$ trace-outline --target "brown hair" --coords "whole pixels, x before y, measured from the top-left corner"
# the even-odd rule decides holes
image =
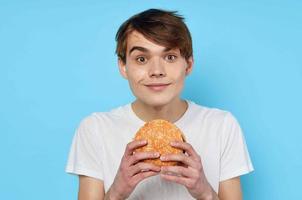
[[[121,60],[126,64],[126,59],[127,39],[128,35],[135,30],[142,34],[149,40],[167,48],[179,48],[182,56],[186,59],[192,56],[193,52],[192,47],[192,41],[190,33],[185,23],[184,22],[184,18],[175,11],[169,11],[157,9],[149,9],[133,16],[124,22],[119,28],[115,38],[117,43],[116,49],[116,53]]]

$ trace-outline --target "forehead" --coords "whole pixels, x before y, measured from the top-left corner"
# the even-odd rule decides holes
[[[147,49],[152,52],[152,51],[157,52],[162,52],[166,50],[167,48],[164,46],[159,45],[156,43],[150,40],[149,40],[140,33],[136,31],[134,31],[130,33],[127,38],[127,50],[126,48],[127,55],[131,49],[136,46],[138,47],[142,47],[146,49]],[[175,49],[173,50],[178,50],[179,52],[179,49]]]

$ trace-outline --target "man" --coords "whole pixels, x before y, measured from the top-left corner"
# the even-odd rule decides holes
[[[66,168],[67,172],[79,175],[79,200],[121,199],[171,199],[175,200],[194,199],[212,199],[235,200],[242,199],[240,176],[253,170],[242,132],[236,120],[229,112],[208,108],[198,105],[191,101],[181,99],[180,95],[184,85],[185,77],[192,72],[193,62],[192,43],[190,33],[183,21],[182,17],[173,12],[151,9],[135,15],[122,24],[116,35],[117,45],[116,51],[118,58],[120,74],[127,80],[136,99],[133,103],[105,112],[93,113],[82,121],[75,135]],[[170,145],[185,150],[185,154],[160,155],[156,152],[143,152],[132,154],[136,148],[146,145],[146,141],[133,141],[133,137],[137,131],[144,123],[154,119],[164,119],[170,121],[180,128],[186,137],[186,142],[173,143]],[[163,161],[179,161],[183,165],[160,167],[141,161],[159,157]]]

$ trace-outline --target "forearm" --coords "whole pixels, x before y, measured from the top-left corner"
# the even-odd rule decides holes
[[[200,200],[219,200],[219,198],[216,192],[212,190],[212,191],[209,195],[202,199]]]
[[[110,196],[110,192],[109,190],[106,194],[105,192],[104,200],[115,200]]]
[[[117,195],[117,192],[114,192],[112,187],[109,188],[109,189],[105,194],[104,200],[123,200],[127,198],[123,198]]]
[[[105,195],[104,200],[120,200],[118,198],[114,196],[112,191],[111,190],[110,188],[106,194],[105,192]]]
[[[203,195],[200,199],[199,197],[198,200],[219,200],[218,194],[214,191],[212,187],[210,186],[207,192],[204,194]]]

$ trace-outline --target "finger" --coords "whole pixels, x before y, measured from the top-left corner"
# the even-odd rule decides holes
[[[152,159],[159,158],[160,155],[159,152],[136,152],[136,153],[129,157],[129,164],[132,165],[133,165],[139,162],[140,161],[147,159]]]
[[[160,167],[150,163],[138,162],[140,163],[138,163],[134,165],[130,168],[130,172],[131,176],[135,176],[133,175],[143,172],[153,171],[156,172],[160,172],[161,168]]]
[[[187,168],[178,166],[162,166],[161,169],[161,173],[164,174],[177,176],[181,176],[190,178],[194,177],[194,174],[199,172],[197,172],[197,171],[191,168]]]
[[[141,172],[133,176],[133,180],[135,184],[135,185],[142,181],[142,180],[152,176],[158,175],[159,173],[160,172],[149,171],[147,172]]]
[[[198,159],[199,156],[192,146],[192,145],[186,142],[178,141],[174,141],[170,143],[171,146],[185,150],[188,155],[193,157],[194,159]]]
[[[180,162],[189,167],[196,168],[200,167],[199,166],[199,163],[191,158],[192,157],[187,156],[184,154],[182,153],[178,153],[180,154],[167,154],[163,155],[160,157],[161,161],[176,161]]]
[[[165,180],[177,183],[185,186],[188,187],[190,186],[190,180],[189,178],[177,176],[165,174],[160,174],[161,178],[165,179]]]
[[[147,144],[147,140],[135,140],[133,141],[128,143],[126,147],[124,155],[128,156],[133,154],[133,151],[138,148],[146,145]]]

